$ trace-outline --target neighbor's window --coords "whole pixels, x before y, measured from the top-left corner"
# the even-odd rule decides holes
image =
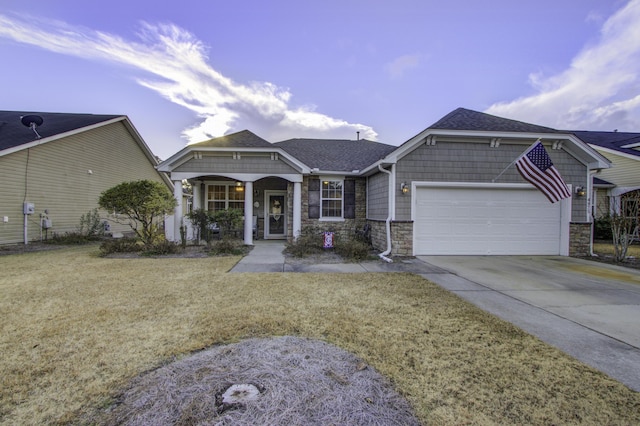
[[[239,209],[244,210],[244,186],[238,186],[234,183],[225,183],[223,184],[211,184],[207,185],[207,209],[212,212],[229,209]]]
[[[323,179],[321,187],[321,218],[343,218],[343,180],[331,180]]]

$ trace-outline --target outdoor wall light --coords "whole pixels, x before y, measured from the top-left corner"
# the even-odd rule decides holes
[[[402,194],[406,194],[409,193],[409,188],[406,182],[402,182],[400,186],[400,187]]]
[[[577,186],[575,189],[575,193],[576,195],[581,197],[585,195],[586,193],[585,188],[581,186]]]

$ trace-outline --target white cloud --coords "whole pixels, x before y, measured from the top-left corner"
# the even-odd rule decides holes
[[[537,93],[531,96],[521,98],[508,102],[497,103],[486,109],[487,113],[560,129],[640,131],[640,0],[632,0],[605,21],[602,27],[599,41],[580,52],[573,60],[570,67],[557,75],[549,76],[538,74],[530,74],[530,83]]]
[[[267,82],[238,83],[216,71],[208,62],[207,47],[191,33],[175,25],[143,23],[139,36],[139,41],[126,40],[116,35],[84,28],[72,27],[64,23],[35,19],[14,18],[0,14],[0,36],[62,54],[126,65],[151,75],[146,78],[138,78],[139,84],[156,92],[163,97],[198,114],[202,121],[183,131],[183,136],[190,142],[197,142],[237,130],[250,129],[268,140],[296,137],[330,137],[353,138],[357,130],[365,133],[369,139],[375,139],[378,135],[371,127],[347,122],[313,111],[308,107],[295,107],[291,105],[292,94],[286,89]]]
[[[402,78],[407,71],[414,68],[418,67],[421,58],[421,54],[414,54],[410,55],[404,55],[397,58],[392,61],[385,66],[386,71],[392,79],[398,79]]]

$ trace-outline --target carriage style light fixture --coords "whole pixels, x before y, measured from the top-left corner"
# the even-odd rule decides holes
[[[586,192],[583,186],[577,186],[575,189],[575,194],[580,197],[584,196],[586,193]]]
[[[409,188],[406,182],[402,182],[400,186],[401,193],[404,195],[409,193]]]

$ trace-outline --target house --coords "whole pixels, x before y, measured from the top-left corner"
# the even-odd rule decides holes
[[[187,179],[193,185],[193,207],[214,210],[229,208],[243,209],[246,217],[257,217],[263,238],[293,239],[306,226],[349,235],[369,223],[373,246],[380,250],[383,257],[440,254],[534,254],[563,255],[589,253],[591,246],[591,227],[590,200],[582,189],[591,190],[593,173],[609,167],[609,161],[573,134],[459,108],[399,146],[363,140],[292,139],[272,144],[247,130],[187,146],[160,164],[157,169],[168,174],[174,183],[176,198],[180,199],[182,180]],[[573,192],[580,187],[579,195],[551,204],[543,194],[522,178],[512,162],[537,140],[542,141],[555,165]],[[252,221],[244,220],[244,242],[253,244]],[[177,206],[174,229],[184,222]],[[175,232],[170,238],[179,240]]]
[[[598,218],[612,213],[618,209],[626,197],[640,195],[640,133],[588,131],[573,131],[575,135],[609,160],[612,164],[612,168],[603,170],[594,180],[593,196],[594,200],[594,216]]]
[[[155,169],[158,162],[129,119],[122,115],[101,115],[11,111],[0,111],[0,180],[3,188],[0,192],[0,244],[29,242],[49,236],[77,230],[81,216],[97,207],[97,200],[103,191],[124,181],[147,179],[165,183],[173,190],[171,183],[166,176]],[[115,233],[131,230],[126,226],[110,221],[105,211],[105,219],[110,230]]]

